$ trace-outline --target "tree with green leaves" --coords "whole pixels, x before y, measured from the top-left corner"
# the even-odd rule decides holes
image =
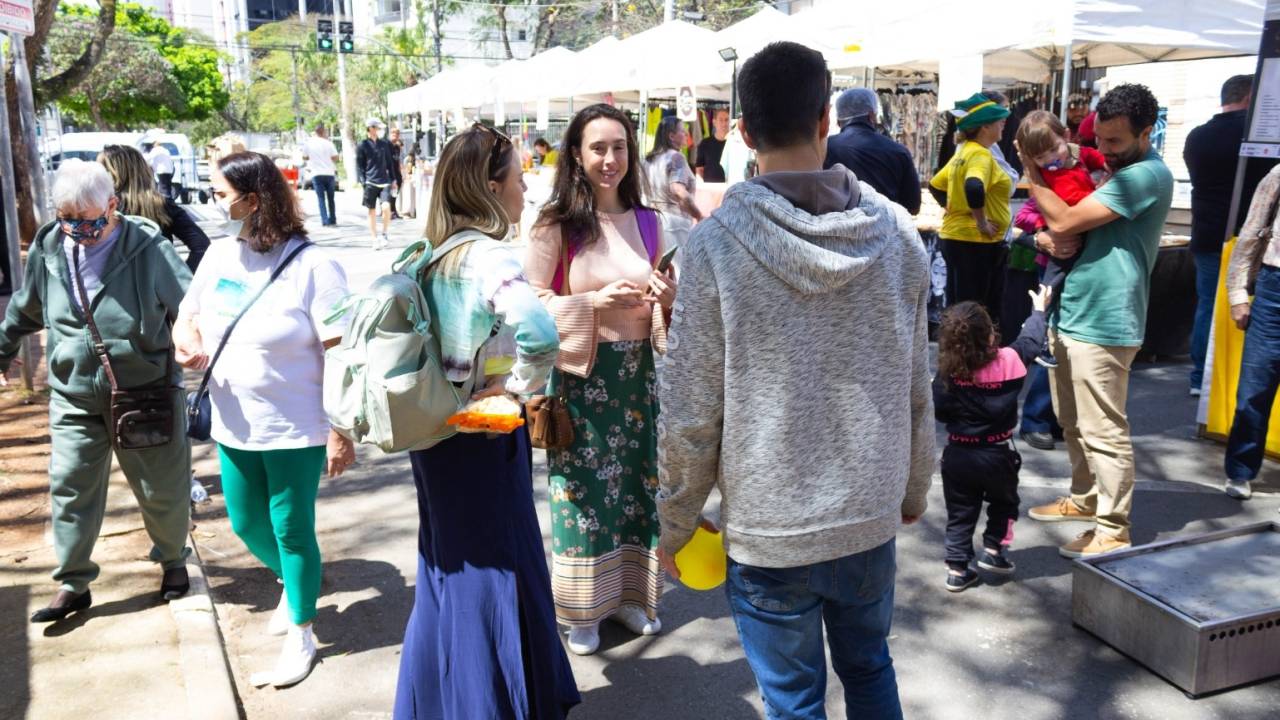
[[[116,33],[107,41],[105,51],[110,61],[101,63],[59,104],[74,117],[83,119],[87,108],[99,105],[95,121],[118,127],[170,123],[175,121],[207,119],[220,111],[230,100],[219,67],[220,54],[207,45],[207,39],[172,25],[137,3],[114,5]],[[73,58],[78,40],[99,17],[100,9],[84,5],[64,5],[58,8],[59,21],[50,34],[48,64],[56,69]],[[130,83],[131,75],[136,75],[138,83]],[[109,121],[103,107],[110,107]]]

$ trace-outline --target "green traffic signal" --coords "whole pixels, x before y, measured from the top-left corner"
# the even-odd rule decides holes
[[[320,36],[317,41],[318,50],[326,52],[332,52],[334,49],[334,44],[331,37]]]
[[[354,42],[350,39],[345,38],[340,40],[339,47],[339,51],[343,53],[350,53],[354,52]]]

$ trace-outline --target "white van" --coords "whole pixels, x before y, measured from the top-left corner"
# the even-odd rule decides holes
[[[63,134],[59,137],[51,139],[45,144],[45,152],[53,169],[57,169],[64,159],[79,159],[94,163],[105,146],[116,144],[136,147],[142,133],[106,132],[77,132]]]

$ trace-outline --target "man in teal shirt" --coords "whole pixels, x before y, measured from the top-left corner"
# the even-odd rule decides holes
[[[1151,146],[1150,137],[1158,113],[1158,101],[1145,85],[1127,84],[1116,87],[1099,102],[1095,124],[1098,146],[1115,176],[1088,197],[1070,208],[1045,185],[1033,161],[1023,157],[1032,194],[1050,228],[1036,237],[1038,246],[1058,258],[1080,255],[1064,284],[1051,343],[1058,362],[1051,384],[1055,408],[1062,426],[1072,468],[1071,495],[1028,511],[1032,518],[1044,521],[1087,521],[1096,525],[1059,549],[1064,557],[1089,556],[1129,547],[1135,469],[1126,408],[1130,368],[1144,338],[1151,275],[1172,197],[1173,176]]]

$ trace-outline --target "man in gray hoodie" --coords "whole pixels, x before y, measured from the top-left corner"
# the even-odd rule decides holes
[[[910,215],[839,165],[824,171],[831,80],[821,53],[785,41],[768,46],[744,65],[739,77],[743,137],[756,152],[761,176],[729,189],[719,210],[696,227],[685,248],[660,392],[658,505],[662,527],[659,554],[668,573],[680,577],[672,556],[689,541],[711,488],[718,485],[729,564],[726,592],[744,648],[770,717],[825,718],[824,620],[835,671],[842,680],[849,718],[901,718],[901,711],[887,639],[893,608],[896,531],[923,514],[934,465],[934,427],[927,345],[926,308],[929,286],[926,256]]]

